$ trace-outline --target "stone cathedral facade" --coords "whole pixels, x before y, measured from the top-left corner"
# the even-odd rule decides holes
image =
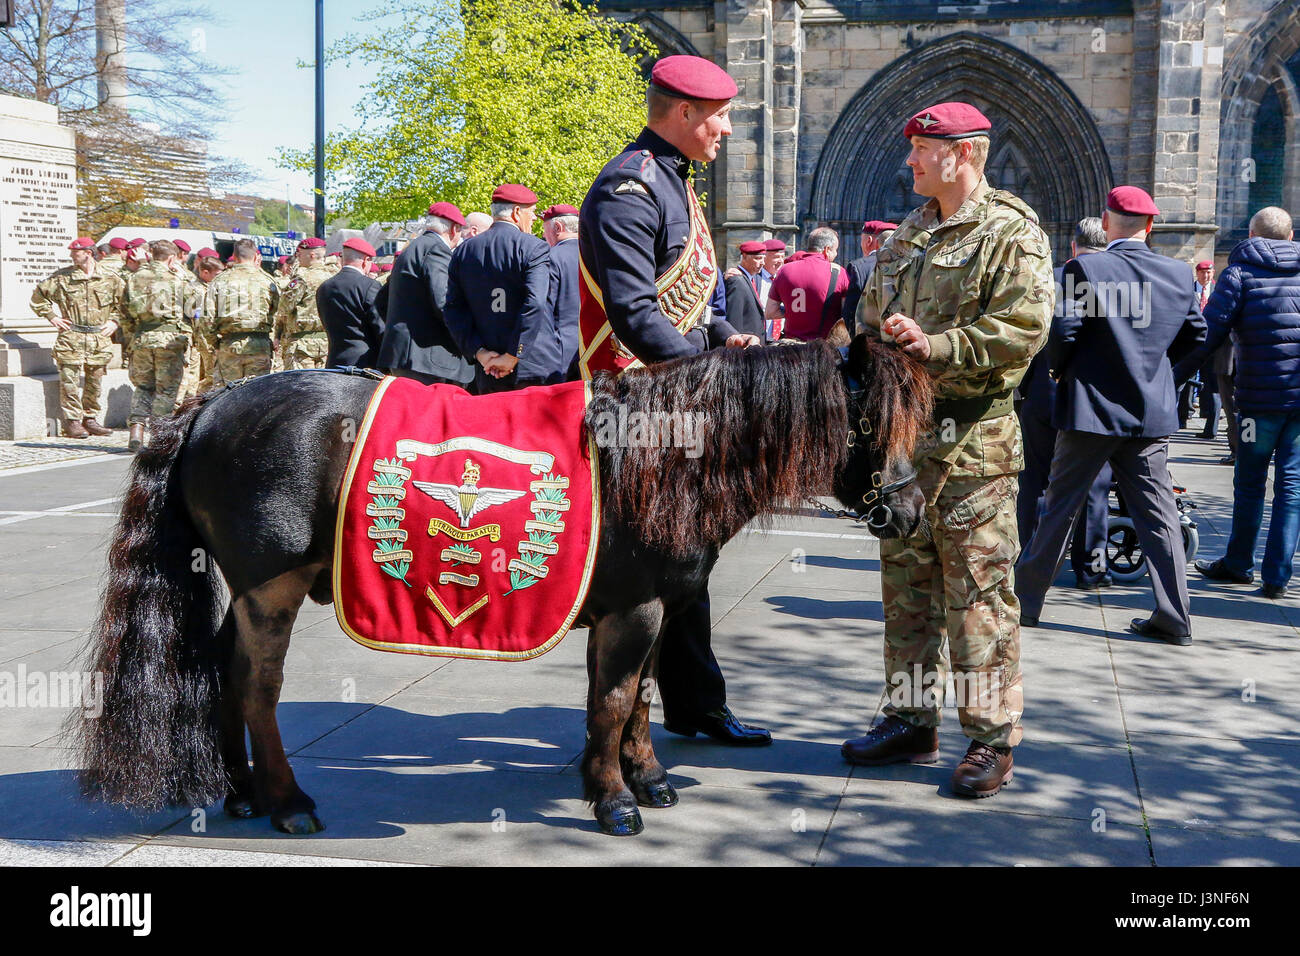
[[[740,85],[732,114],[734,132],[703,178],[716,240],[731,261],[739,240],[776,235],[794,243],[819,223],[835,226],[855,256],[857,231],[865,218],[897,221],[924,200],[911,192],[901,128],[908,115],[941,100],[967,100],[977,105],[994,123],[987,179],[1022,196],[1036,209],[1060,259],[1067,256],[1074,225],[1082,217],[1099,214],[1111,186],[1128,183],[1150,191],[1162,211],[1151,240],[1159,251],[1188,260],[1225,255],[1245,234],[1253,210],[1277,204],[1300,216],[1300,0],[986,0],[980,4],[940,0],[671,0],[659,4],[601,0],[600,10],[644,27],[664,55],[681,52],[705,56],[724,66]]]

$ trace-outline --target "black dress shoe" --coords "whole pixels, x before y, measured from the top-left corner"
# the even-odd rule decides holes
[[[1242,584],[1251,584],[1253,580],[1253,573],[1244,573],[1233,570],[1227,567],[1222,558],[1211,561],[1199,560],[1194,561],[1194,565],[1197,571],[1210,580]]]
[[[1094,578],[1085,578],[1076,576],[1075,588],[1086,591],[1094,591],[1113,586],[1113,579],[1107,572]]]
[[[1157,638],[1178,646],[1189,646],[1192,642],[1191,635],[1176,635],[1158,628],[1151,624],[1149,620],[1136,618],[1131,620],[1128,630],[1141,636]]]
[[[1254,594],[1273,600],[1281,599],[1286,596],[1287,590],[1286,586],[1282,585],[1275,585],[1263,584]]]
[[[1220,459],[1219,464],[1224,465],[1235,465],[1236,461],[1235,455],[1231,455]]]
[[[720,742],[734,746],[767,746],[773,742],[769,730],[745,725],[725,706],[685,721],[665,719],[663,726],[666,731],[691,738],[701,732]]]

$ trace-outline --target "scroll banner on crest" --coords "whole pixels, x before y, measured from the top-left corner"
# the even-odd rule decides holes
[[[481,659],[520,660],[539,656],[556,645],[572,625],[587,595],[599,536],[599,481],[597,449],[581,424],[589,392],[581,382],[475,397],[456,387],[388,377],[381,383],[370,402],[343,480],[335,544],[334,593],[337,620],[349,637],[365,646],[392,652]]]

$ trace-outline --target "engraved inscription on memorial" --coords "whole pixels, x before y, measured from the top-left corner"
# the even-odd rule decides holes
[[[0,313],[9,318],[31,318],[28,300],[35,285],[55,270],[67,264],[66,246],[76,233],[76,200],[75,171],[72,166],[30,159],[5,157],[0,159]]]

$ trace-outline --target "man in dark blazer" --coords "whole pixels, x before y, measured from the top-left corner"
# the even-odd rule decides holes
[[[761,303],[762,267],[766,244],[760,240],[741,242],[739,249],[741,255],[739,269],[733,274],[728,274],[724,281],[725,287],[727,320],[737,332],[757,336],[761,342],[766,342],[766,321]]]
[[[562,381],[567,368],[562,361],[560,339],[548,301],[550,281],[549,246],[531,232],[538,197],[530,190],[518,184],[503,184],[493,192],[491,205],[492,227],[455,251],[448,266],[448,291],[444,315],[447,326],[461,353],[477,362],[475,385],[478,395]]]
[[[1044,348],[1033,359],[1018,390],[1023,399],[1017,407],[1024,450],[1024,467],[1018,477],[1017,521],[1019,539],[1023,548],[1028,548],[1037,524],[1039,506],[1049,478],[1057,433],[1052,423],[1057,384],[1049,373],[1048,351]],[[1103,464],[1089,491],[1084,510],[1072,539],[1071,560],[1078,589],[1095,590],[1113,583],[1105,569],[1111,471],[1109,464]],[[1100,218],[1092,217],[1079,221],[1072,244],[1072,258],[1099,252],[1108,244]],[[1056,290],[1056,315],[1060,317],[1065,309],[1074,307],[1074,300],[1065,301],[1062,285],[1064,270],[1064,264],[1054,270]]]
[[[1156,608],[1150,619],[1134,618],[1129,630],[1180,645],[1191,644],[1191,629],[1184,549],[1167,461],[1168,436],[1178,430],[1174,365],[1207,336],[1190,265],[1154,253],[1144,244],[1158,210],[1148,194],[1136,187],[1122,185],[1109,192],[1103,223],[1109,243],[1106,250],[1066,263],[1063,294],[1078,301],[1053,324],[1047,348],[1050,372],[1059,382],[1053,419],[1058,435],[1043,509],[1035,536],[1016,567],[1016,592],[1021,604],[1021,624],[1036,627],[1046,593],[1064,558],[1076,516],[1102,464],[1109,460],[1127,504],[1152,578]]]
[[[886,236],[899,227],[894,223],[877,220],[868,220],[863,225],[860,236],[861,256],[849,262],[846,266],[849,276],[849,288],[844,297],[841,314],[850,335],[856,334],[855,321],[857,307],[876,262],[876,255]]]
[[[578,381],[581,377],[578,362],[580,307],[580,291],[579,210],[571,205],[553,205],[543,212],[544,236],[550,247],[550,277],[548,302],[560,340],[561,348],[561,363],[565,370],[565,381]]]
[[[473,368],[460,353],[444,321],[448,268],[452,252],[458,243],[465,218],[454,204],[439,201],[429,207],[426,232],[412,239],[395,259],[393,271],[380,299],[386,298],[386,325],[377,360],[378,367],[398,376],[412,378],[425,384],[442,383],[465,386],[474,380]]]
[[[384,323],[375,306],[382,285],[367,273],[376,251],[362,239],[352,238],[344,243],[340,253],[341,267],[339,272],[319,285],[315,293],[318,313],[327,335],[329,347],[325,368],[352,366],[375,369],[384,331]]]

